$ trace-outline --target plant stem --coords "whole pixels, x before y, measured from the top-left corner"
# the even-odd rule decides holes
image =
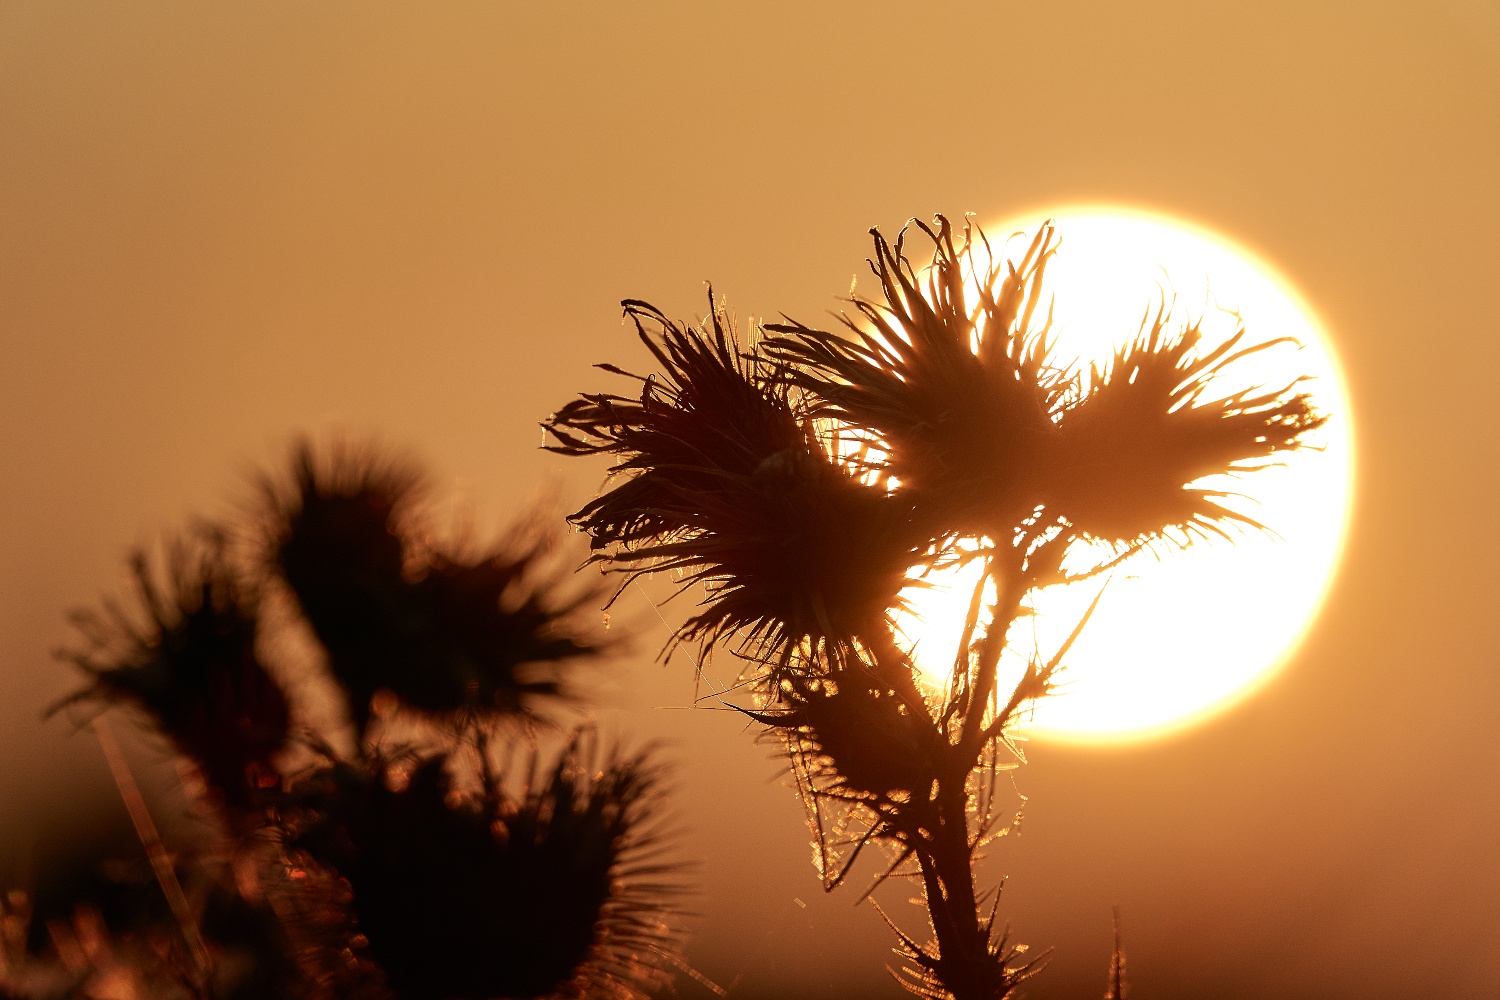
[[[195,916],[173,867],[172,861],[118,742],[102,715],[96,715],[92,721],[92,726],[113,778],[162,891],[177,922],[190,956],[197,988],[206,981],[210,970],[210,959]]]
[[[954,1000],[999,1000],[1009,995],[1019,979],[1004,966],[1004,957],[993,953],[991,921],[979,912],[973,866],[978,835],[970,832],[971,799],[970,778],[982,755],[987,730],[985,717],[995,696],[999,663],[1011,627],[1019,616],[1025,590],[1020,553],[1003,561],[992,557],[986,572],[995,580],[997,593],[986,634],[977,651],[973,683],[964,693],[965,704],[940,723],[924,710],[915,734],[926,745],[926,787],[913,789],[910,801],[894,805],[896,837],[916,856],[923,881],[925,900],[936,943],[936,954],[924,953],[915,958]],[[915,687],[909,660],[892,642],[892,649],[873,649],[876,670],[904,701],[919,700],[925,710],[928,704]],[[945,721],[955,715],[961,720],[956,730]]]
[[[995,694],[999,662],[1007,643],[1010,629],[1019,615],[1025,589],[1022,578],[1023,554],[1016,549],[998,551],[987,564],[987,573],[996,586],[996,597],[985,636],[980,644],[975,669],[975,679],[962,714],[962,727],[955,745],[961,749],[964,766],[969,770],[975,765],[983,745],[985,732],[984,717]]]

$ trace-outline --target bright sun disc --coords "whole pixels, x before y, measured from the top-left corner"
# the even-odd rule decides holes
[[[1060,362],[1101,361],[1138,333],[1143,317],[1165,299],[1173,314],[1172,330],[1201,317],[1205,351],[1232,335],[1242,319],[1248,344],[1290,336],[1302,346],[1282,345],[1234,363],[1210,389],[1214,397],[1251,384],[1280,388],[1299,376],[1329,422],[1311,439],[1316,448],[1284,456],[1282,464],[1237,477],[1211,477],[1198,484],[1236,494],[1224,503],[1266,525],[1275,534],[1230,528],[1234,541],[1198,541],[1183,551],[1161,546],[1133,557],[1105,576],[1041,592],[1032,603],[1036,615],[1017,621],[1002,671],[1015,681],[1028,654],[1051,657],[1104,586],[1104,597],[1067,657],[1056,694],[1040,701],[1023,726],[1029,734],[1076,742],[1115,742],[1150,737],[1196,722],[1238,700],[1270,677],[1284,662],[1318,610],[1341,549],[1349,501],[1352,455],[1348,402],[1332,346],[1311,310],[1273,269],[1227,239],[1174,219],[1116,209],[1080,208],[1018,218],[983,227],[996,251],[1017,260],[1045,218],[1055,219],[1061,246],[1047,270],[1045,286],[1054,303],[1055,358]],[[978,565],[966,572],[931,580],[936,587],[907,591],[915,612],[900,621],[924,672],[936,680],[949,675]],[[1072,558],[1073,569],[1099,562]]]

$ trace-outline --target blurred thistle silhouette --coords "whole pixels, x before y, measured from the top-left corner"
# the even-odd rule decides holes
[[[1143,548],[1261,527],[1195,483],[1212,474],[1251,472],[1302,446],[1324,420],[1299,384],[1214,395],[1214,376],[1280,340],[1244,345],[1245,331],[1205,351],[1194,323],[1173,331],[1164,307],[1105,366],[1072,372],[1053,358],[1043,276],[1058,244],[1051,224],[1040,228],[1018,261],[992,252],[981,231],[966,224],[958,237],[943,216],[915,227],[934,246],[930,265],[920,274],[905,255],[906,228],[893,244],[872,229],[879,299],[853,297],[841,331],[823,331],[792,321],[764,325],[750,344],[739,343],[725,308],[710,297],[710,315],[697,326],[675,323],[644,301],[626,300],[623,310],[660,369],[644,377],[613,365],[598,366],[641,386],[635,395],[586,394],[545,420],[550,450],[574,456],[606,455],[615,461],[604,492],[570,519],[590,537],[595,563],[630,580],[671,570],[679,593],[700,586],[702,599],[668,644],[687,641],[736,653],[753,703],[739,709],[783,740],[812,830],[820,875],[829,890],[843,882],[866,845],[885,847],[886,861],[865,895],[893,876],[921,883],[931,933],[919,941],[886,916],[906,963],[897,978],[913,993],[936,1000],[1000,1000],[1041,967],[997,920],[999,890],[977,888],[973,869],[983,847],[1004,832],[995,779],[1020,754],[1009,735],[1025,706],[1045,695],[1093,608],[1050,656],[1032,655],[1014,689],[999,690],[997,665],[1031,593],[1104,570]],[[983,562],[953,669],[943,692],[925,690],[892,621],[904,590],[936,566]],[[1064,571],[1064,555],[1107,552],[1093,568]],[[1116,943],[1109,995],[1124,993],[1123,952]]]
[[[605,747],[592,727],[567,723],[575,665],[610,652],[587,610],[599,604],[598,588],[571,584],[546,530],[519,528],[493,547],[436,540],[420,521],[425,481],[416,468],[372,447],[333,446],[321,459],[305,442],[294,449],[288,480],[264,476],[250,523],[205,527],[166,547],[164,583],[144,551],[131,558],[138,608],[106,599],[103,612],[76,615],[85,643],[58,655],[85,673],[89,684],[52,710],[95,707],[94,725],[146,852],[156,887],[133,875],[134,896],[156,901],[110,923],[95,900],[120,896],[116,887],[77,902],[70,923],[50,922],[51,951],[28,925],[33,901],[13,892],[5,906],[0,995],[20,997],[349,998],[640,998],[667,982],[679,944],[674,922],[677,875],[663,852],[661,770],[650,753]],[[115,705],[134,711],[197,775],[185,788],[208,822],[202,843],[165,847],[117,743],[96,712]],[[326,668],[354,730],[352,738],[307,728],[298,684]],[[317,638],[316,656],[289,660],[278,635],[303,628]]]
[[[177,751],[199,767],[208,786],[226,805],[250,807],[255,791],[267,781],[276,783],[273,761],[289,739],[290,715],[286,697],[257,653],[257,596],[237,576],[226,555],[226,539],[209,531],[197,539],[180,541],[169,548],[166,592],[155,581],[147,553],[138,550],[129,560],[144,621],[138,621],[118,603],[107,599],[103,612],[76,612],[73,620],[90,644],[87,650],[62,654],[93,679],[92,685],[65,700],[58,708],[83,700],[131,703],[145,712],[154,728],[169,738]]]
[[[363,731],[369,725],[371,700],[378,691],[390,691],[404,706],[437,715],[505,715],[528,711],[537,699],[562,695],[561,673],[568,664],[602,652],[597,640],[574,627],[581,611],[597,597],[585,587],[565,596],[566,575],[544,564],[549,535],[516,539],[511,547],[477,554],[446,550],[408,524],[412,539],[403,539],[403,527],[420,492],[421,476],[380,455],[343,451],[322,471],[305,445],[295,453],[293,483],[287,488],[267,480],[262,486],[272,518],[270,557],[327,652],[330,670],[346,691],[356,725]]]

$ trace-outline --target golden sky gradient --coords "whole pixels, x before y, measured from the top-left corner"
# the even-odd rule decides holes
[[[1496,635],[1496,274],[1500,259],[1500,11],[1491,0],[1372,3],[649,4],[638,8],[515,4],[86,4],[0,2],[0,726],[0,863],[83,795],[110,802],[106,769],[91,741],[37,715],[73,681],[48,653],[69,637],[63,612],[121,584],[125,549],[242,495],[246,471],[278,459],[298,430],[368,429],[421,454],[495,524],[551,483],[568,503],[597,487],[600,470],[541,453],[538,421],[579,391],[608,385],[593,362],[643,363],[617,302],[642,297],[685,317],[703,312],[705,278],[745,317],[785,312],[814,323],[863,267],[867,228],[941,211],[993,220],[1047,204],[1102,201],[1167,212],[1224,233],[1288,274],[1331,331],[1349,381],[1359,446],[1352,531],[1334,590],[1294,661],[1270,686],[1212,723],[1160,743],[1110,750],[1037,746],[1015,782],[1029,800],[1021,836],[993,853],[1016,939],[1056,949],[1052,968],[1026,990],[1042,1000],[1102,992],[1113,903],[1121,905],[1137,994],[1169,998],[1491,997],[1500,972],[1500,665]],[[642,601],[615,614],[643,628],[638,652],[603,696],[622,731],[673,742],[686,854],[698,859],[694,965],[743,1000],[902,996],[885,975],[887,932],[853,890],[823,897],[809,861],[801,810],[774,762],[731,713],[656,710],[691,698],[689,666],[650,661],[663,634]]]

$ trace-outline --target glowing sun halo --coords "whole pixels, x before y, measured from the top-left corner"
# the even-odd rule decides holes
[[[1166,297],[1177,323],[1202,316],[1205,350],[1232,334],[1242,318],[1249,343],[1290,336],[1302,346],[1282,345],[1238,362],[1225,374],[1225,391],[1249,384],[1284,385],[1300,374],[1329,421],[1313,441],[1322,448],[1291,454],[1281,466],[1200,483],[1241,495],[1228,502],[1275,532],[1236,531],[1234,542],[1200,540],[1184,551],[1161,549],[1131,557],[1109,576],[1043,591],[1033,603],[1036,613],[1012,631],[1012,676],[1018,676],[1023,656],[1036,650],[1050,657],[1104,585],[1107,591],[1067,658],[1057,693],[1039,702],[1025,728],[1037,736],[1076,742],[1111,742],[1148,737],[1195,722],[1239,699],[1277,671],[1317,612],[1341,548],[1349,499],[1352,455],[1348,402],[1332,346],[1311,310],[1272,268],[1217,234],[1169,218],[1115,209],[1082,208],[1045,213],[983,226],[997,252],[1019,256],[1030,240],[1005,238],[1021,231],[1031,236],[1045,218],[1055,218],[1061,243],[1045,279],[1055,302],[1056,359],[1105,360],[1114,347],[1136,335],[1145,311]],[[939,586],[908,592],[915,614],[901,620],[923,669],[935,678],[948,675],[978,566],[971,572],[931,581]]]

